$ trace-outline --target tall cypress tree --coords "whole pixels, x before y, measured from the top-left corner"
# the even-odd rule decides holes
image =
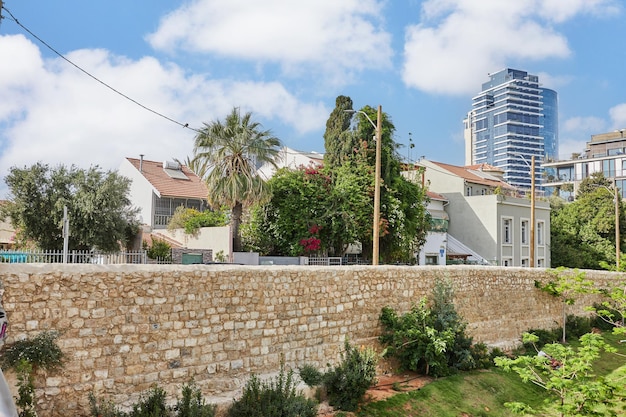
[[[326,124],[326,130],[324,134],[325,147],[324,164],[327,169],[331,170],[340,165],[349,156],[352,151],[354,139],[353,138],[353,133],[350,129],[351,120],[353,114],[345,111],[352,110],[353,103],[350,97],[341,95],[336,98],[336,107],[331,113]]]

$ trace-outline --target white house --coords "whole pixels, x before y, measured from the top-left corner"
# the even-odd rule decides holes
[[[131,179],[130,194],[133,206],[139,208],[140,221],[154,229],[165,229],[178,205],[203,211],[209,207],[207,202],[208,190],[204,182],[187,167],[178,163],[167,161],[161,162],[145,160],[142,155],[139,159],[131,158],[125,158],[118,170],[119,174]]]
[[[462,167],[422,159],[415,165],[424,169],[412,171],[405,174],[409,177],[421,174],[424,178],[412,178],[424,182],[430,190],[443,196],[449,201],[445,208],[449,218],[447,249],[450,253],[450,240],[471,249],[470,254],[492,264],[508,266],[530,266],[531,200],[520,195],[516,189],[502,180],[502,170],[486,164]],[[535,201],[535,235],[534,262],[536,267],[550,267],[550,210],[549,203],[544,201]]]
[[[297,169],[302,166],[307,167],[311,166],[314,167],[323,163],[323,154],[315,152],[303,152],[295,150],[285,146],[281,149],[276,161],[277,168],[268,163],[265,164],[260,167],[257,172],[262,179],[267,180],[273,176],[277,169],[286,168]]]

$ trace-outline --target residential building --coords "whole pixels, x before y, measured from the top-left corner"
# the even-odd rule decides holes
[[[13,227],[9,218],[0,218],[0,250],[11,249],[14,245],[14,240],[16,231]],[[4,200],[0,200],[0,205],[8,203]]]
[[[558,107],[557,92],[541,87],[538,76],[523,71],[507,68],[489,75],[491,79],[482,85],[481,92],[472,99],[472,109],[464,120],[466,165],[487,164],[503,169],[503,180],[517,188],[531,189],[531,158],[535,157],[535,166],[536,190],[543,190],[542,178],[544,170],[543,161],[556,159],[558,155]]]
[[[584,179],[597,172],[603,173],[605,177],[614,181],[621,193],[622,198],[626,198],[626,128],[612,132],[592,135],[583,153],[573,155],[571,160],[548,162],[543,165],[554,170],[554,175],[548,175],[546,179],[546,186],[557,188],[561,196],[573,200],[578,190],[580,184]]]
[[[315,152],[304,152],[295,150],[285,146],[281,149],[276,161],[276,167],[269,163],[267,163],[260,167],[257,172],[259,176],[265,180],[269,179],[273,176],[277,169],[286,168],[297,169],[302,166],[307,167],[312,167],[324,164],[323,163],[323,154]]]
[[[459,253],[458,249],[451,250],[451,241],[470,249],[465,251],[481,263],[508,266],[530,266],[531,224],[531,199],[521,196],[517,189],[503,180],[503,170],[487,164],[462,167],[422,159],[415,164],[423,168],[422,175],[422,179],[412,178],[424,182],[430,190],[444,197],[448,203],[444,206],[448,216],[447,245],[448,257],[453,253]],[[534,262],[536,267],[550,267],[550,207],[546,201],[535,201],[535,220],[534,231],[535,239]]]
[[[426,208],[428,213],[431,217],[429,229],[427,233],[426,240],[424,244],[417,255],[417,264],[422,265],[446,265],[447,253],[447,234],[449,217],[444,208],[448,203],[446,197],[430,191],[426,191],[429,201]]]
[[[187,167],[176,162],[165,161],[161,162],[145,160],[142,154],[139,159],[127,158],[123,161],[118,171],[120,175],[127,177],[131,180],[130,195],[133,207],[139,208],[140,223],[147,225],[152,229],[165,229],[177,207],[181,206],[203,211],[209,207],[207,202],[208,190],[204,182]]]

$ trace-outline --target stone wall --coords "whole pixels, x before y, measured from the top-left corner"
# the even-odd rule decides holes
[[[92,392],[126,406],[137,400],[139,394],[157,383],[173,398],[180,393],[181,385],[193,378],[211,403],[229,403],[252,373],[268,375],[277,371],[282,360],[291,368],[307,363],[322,367],[337,360],[346,337],[358,344],[375,344],[379,331],[378,316],[382,307],[388,304],[401,312],[406,311],[419,299],[430,294],[436,279],[448,279],[454,284],[457,309],[469,323],[468,330],[475,340],[502,347],[515,346],[521,333],[530,328],[552,328],[562,320],[562,303],[535,288],[534,281],[550,279],[545,270],[470,266],[429,267],[371,266],[336,267],[201,265],[108,265],[0,264],[0,277],[3,293],[2,302],[10,320],[9,341],[35,335],[44,330],[57,330],[61,332],[58,342],[68,359],[61,371],[37,378],[40,417],[88,415],[88,394]],[[588,270],[588,277],[604,285],[621,275]],[[569,307],[571,313],[581,313],[591,298]]]

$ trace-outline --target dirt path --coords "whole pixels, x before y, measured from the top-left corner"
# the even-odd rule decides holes
[[[419,389],[428,383],[432,381],[432,378],[412,372],[406,372],[395,375],[382,375],[377,377],[378,381],[376,385],[367,390],[365,397],[365,402],[373,402],[383,400],[399,393],[411,391]],[[337,412],[330,407],[327,403],[321,403],[318,409],[318,417],[330,417],[335,416]],[[353,414],[347,413],[348,417]]]

